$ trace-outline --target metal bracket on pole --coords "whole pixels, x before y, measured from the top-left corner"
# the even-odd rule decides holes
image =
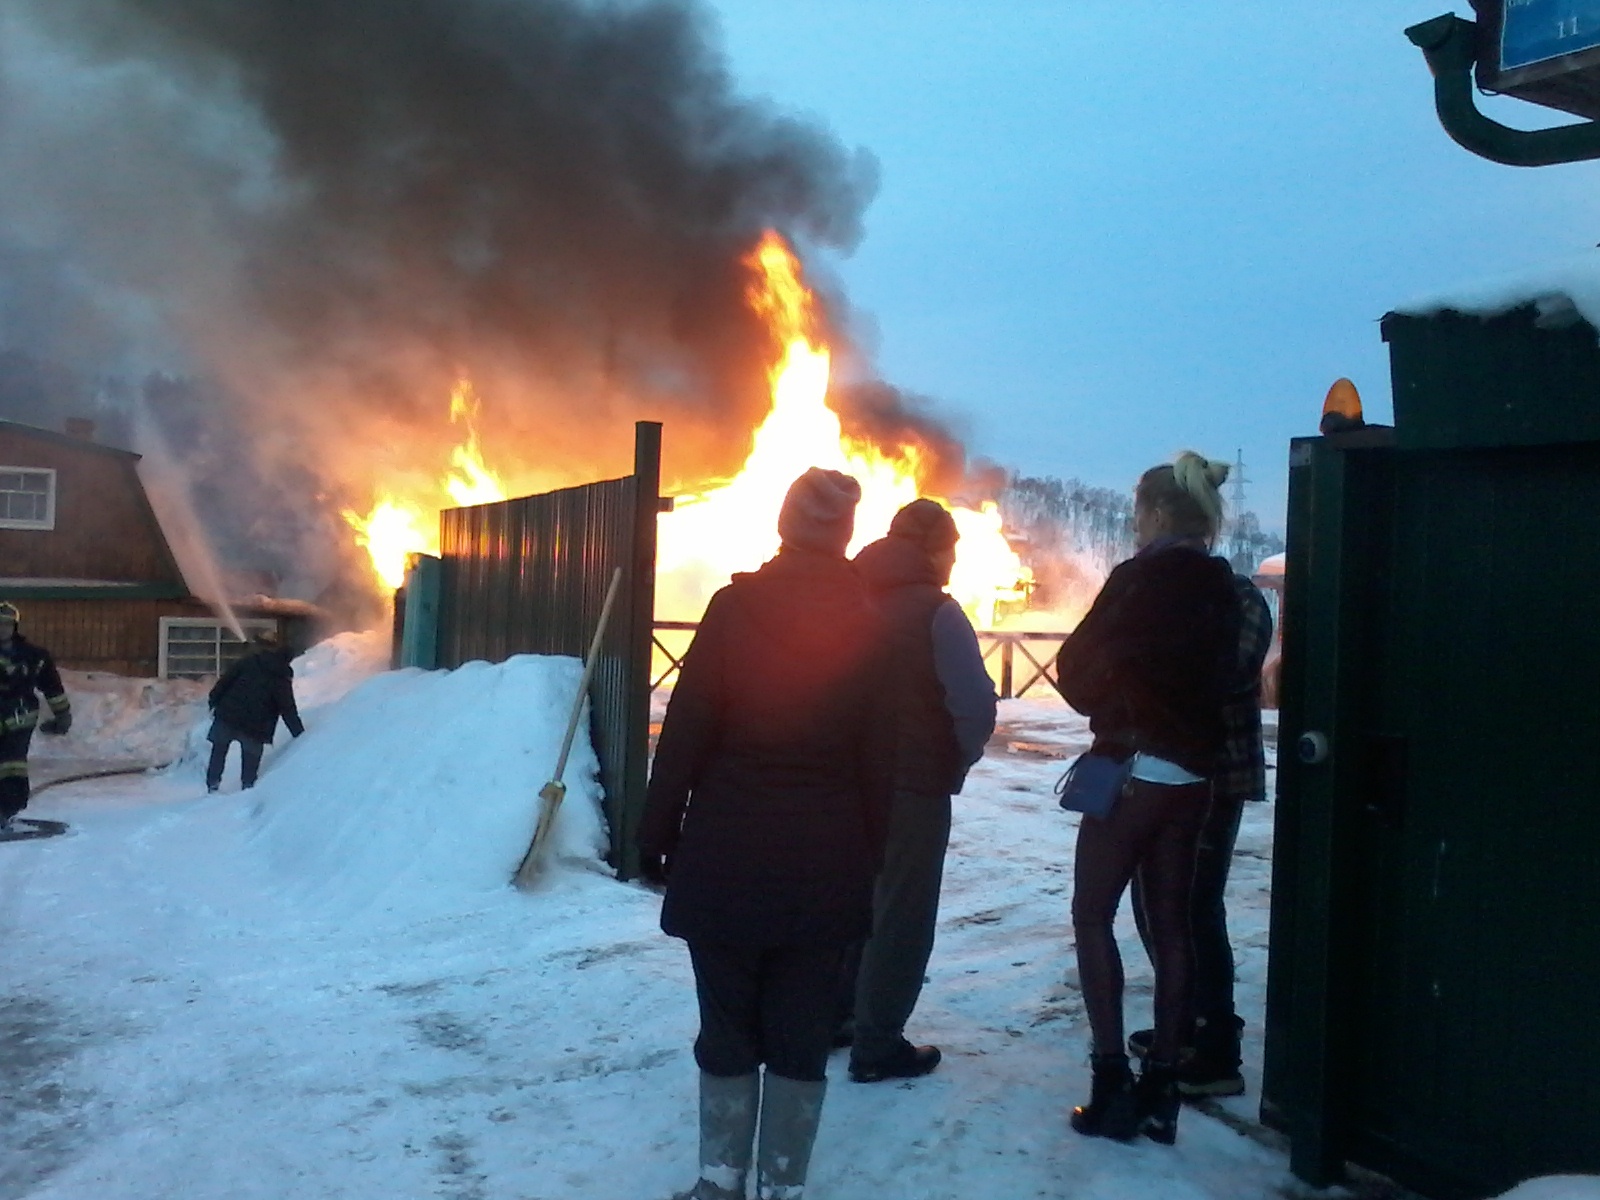
[[[1546,166],[1600,158],[1600,122],[1590,121],[1534,131],[1516,130],[1488,118],[1475,106],[1473,72],[1477,51],[1477,25],[1449,13],[1408,28],[1405,35],[1423,51],[1435,80],[1435,103],[1440,122],[1453,140],[1473,153],[1500,164],[1514,166]]]

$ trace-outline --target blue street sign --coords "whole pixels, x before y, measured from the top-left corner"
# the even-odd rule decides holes
[[[1504,14],[1500,51],[1500,70],[1509,71],[1600,46],[1600,0],[1504,0]]]

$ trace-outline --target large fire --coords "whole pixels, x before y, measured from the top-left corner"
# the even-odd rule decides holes
[[[915,444],[888,449],[844,436],[838,415],[827,404],[831,357],[817,327],[812,295],[803,282],[800,264],[779,235],[769,232],[746,261],[754,276],[748,297],[753,308],[765,318],[782,353],[770,371],[772,410],[754,434],[752,449],[739,473],[727,483],[676,499],[676,510],[660,519],[657,615],[669,619],[695,619],[712,593],[737,571],[753,569],[778,550],[777,519],[788,484],[812,465],[841,471],[856,477],[862,489],[851,552],[885,534],[896,510],[922,494],[919,482],[926,466]],[[980,628],[992,628],[1000,603],[1026,598],[1030,574],[1002,534],[1000,512],[992,502],[975,510],[949,504],[961,535],[950,590]]]
[[[450,400],[450,422],[465,425],[466,438],[451,453],[452,468],[439,477],[434,493],[400,497],[389,492],[380,493],[366,517],[348,508],[342,515],[355,531],[356,541],[369,552],[374,573],[384,588],[391,592],[403,585],[408,555],[415,553],[437,554],[439,549],[439,511],[451,502],[459,506],[485,503],[505,499],[507,494],[498,476],[483,461],[476,428],[479,403],[468,380],[457,383]]]
[[[663,619],[697,620],[713,592],[738,571],[754,569],[778,550],[777,517],[789,483],[811,466],[846,471],[862,484],[853,550],[885,533],[896,510],[919,496],[926,466],[916,445],[885,448],[844,436],[838,415],[827,405],[831,357],[816,318],[812,293],[804,284],[799,263],[781,237],[769,231],[746,261],[753,278],[748,302],[767,323],[780,352],[769,373],[772,404],[741,470],[731,480],[676,499],[676,510],[660,517],[657,616]],[[438,553],[438,512],[449,504],[466,505],[504,499],[505,487],[484,461],[476,429],[478,402],[465,381],[451,395],[450,420],[465,427],[465,438],[451,453],[452,468],[431,487],[406,497],[382,492],[366,516],[348,510],[343,514],[370,555],[377,579],[390,591],[401,585],[409,553]],[[1002,535],[1000,511],[992,502],[975,509],[949,504],[961,535],[950,590],[981,628],[993,628],[999,604],[1026,598],[1031,575]]]

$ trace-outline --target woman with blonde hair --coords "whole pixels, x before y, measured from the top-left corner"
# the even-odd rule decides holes
[[[1161,1143],[1175,1141],[1179,1104],[1176,1082],[1177,1057],[1190,1024],[1193,955],[1188,912],[1198,841],[1210,801],[1210,782],[1225,741],[1223,709],[1238,638],[1240,611],[1228,562],[1210,553],[1223,521],[1220,489],[1229,467],[1186,450],[1174,462],[1145,471],[1135,491],[1136,555],[1115,567],[1085,618],[1063,645],[1057,660],[1058,690],[1073,708],[1089,717],[1095,740],[1090,753],[1124,765],[1126,779],[1105,815],[1083,815],[1078,831],[1072,911],[1080,980],[1092,1034],[1092,1093],[1089,1103],[1072,1111],[1072,1126],[1081,1134],[1126,1140],[1142,1132]],[[1123,969],[1112,925],[1122,896],[1137,871],[1142,881],[1155,973],[1154,1038],[1139,1081],[1132,1078],[1124,1043]]]

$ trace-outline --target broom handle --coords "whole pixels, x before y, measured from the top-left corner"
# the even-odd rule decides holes
[[[585,665],[579,689],[571,713],[552,780],[558,782],[562,780],[566,763],[574,740],[584,701],[598,661],[600,648],[619,587],[623,569],[619,567],[614,570]]]

